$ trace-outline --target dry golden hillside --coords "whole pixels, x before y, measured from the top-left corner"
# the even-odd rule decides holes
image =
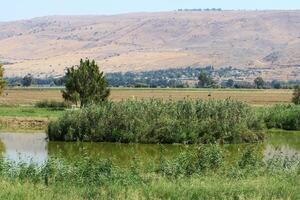
[[[56,16],[37,18],[30,20],[0,23],[0,61],[5,63],[6,76],[22,76],[27,73],[31,73],[37,76],[54,76],[63,74],[65,68],[77,64],[80,58],[88,57],[96,60],[106,72],[127,71],[139,71],[178,67],[215,65],[215,67],[230,66],[238,68],[262,68],[266,72],[262,75],[270,79],[300,79],[300,11],[209,11],[205,12],[179,12],[141,13],[107,16]]]

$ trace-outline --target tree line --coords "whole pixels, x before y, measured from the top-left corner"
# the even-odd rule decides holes
[[[209,88],[245,88],[252,89],[250,88],[267,89],[271,88],[278,89],[291,89],[300,84],[300,80],[280,81],[276,80],[270,81],[266,81],[261,78],[259,72],[247,69],[237,69],[230,67],[216,69],[212,66],[208,66],[204,67],[191,67],[176,69],[169,69],[152,71],[138,72],[114,73],[106,73],[106,79],[110,87],[124,87],[147,88],[186,88],[190,87]],[[60,77],[37,78],[30,74],[23,77],[15,77],[5,78],[8,86],[13,87],[19,86],[28,87],[34,85],[40,86],[57,87],[64,86],[66,82],[66,76]],[[254,81],[248,81],[238,80],[251,75],[251,76],[257,76]]]

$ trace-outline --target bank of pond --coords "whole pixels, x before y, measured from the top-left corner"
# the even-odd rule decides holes
[[[275,128],[287,130],[300,130],[300,107],[292,104],[284,105],[277,105],[270,107],[253,107],[243,102],[228,99],[224,100],[182,100],[180,101],[151,99],[149,100],[127,100],[119,102],[111,102],[113,101],[102,102],[96,105],[90,105],[78,110],[67,111],[57,120],[50,123],[47,129],[48,138],[52,141],[82,141],[105,142],[136,143],[150,143],[171,144],[175,143],[190,144],[214,144],[251,143],[265,140],[265,133],[268,129]]]

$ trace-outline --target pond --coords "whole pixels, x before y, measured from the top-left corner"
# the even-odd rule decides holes
[[[132,162],[134,158],[138,158],[141,161],[147,163],[147,162],[158,161],[162,157],[170,158],[191,147],[186,145],[170,145],[148,144],[130,144],[108,143],[93,143],[48,142],[45,133],[0,133],[0,154],[11,161],[28,163],[33,162],[38,164],[42,164],[50,157],[55,157],[67,159],[71,159],[76,156],[98,156],[102,158],[109,158],[115,163],[121,165],[127,165]],[[293,132],[273,130],[269,132],[266,142],[254,145],[256,145],[263,150],[266,158],[273,155],[279,148],[284,154],[292,156],[296,154],[300,153],[300,132]],[[233,157],[248,145],[242,144],[244,145],[223,145],[229,154],[228,158]]]

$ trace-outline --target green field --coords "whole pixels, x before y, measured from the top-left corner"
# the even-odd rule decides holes
[[[45,108],[37,108],[33,106],[8,106],[0,105],[0,117],[19,117],[38,118],[57,118],[62,115],[63,111],[64,110],[53,110]]]

